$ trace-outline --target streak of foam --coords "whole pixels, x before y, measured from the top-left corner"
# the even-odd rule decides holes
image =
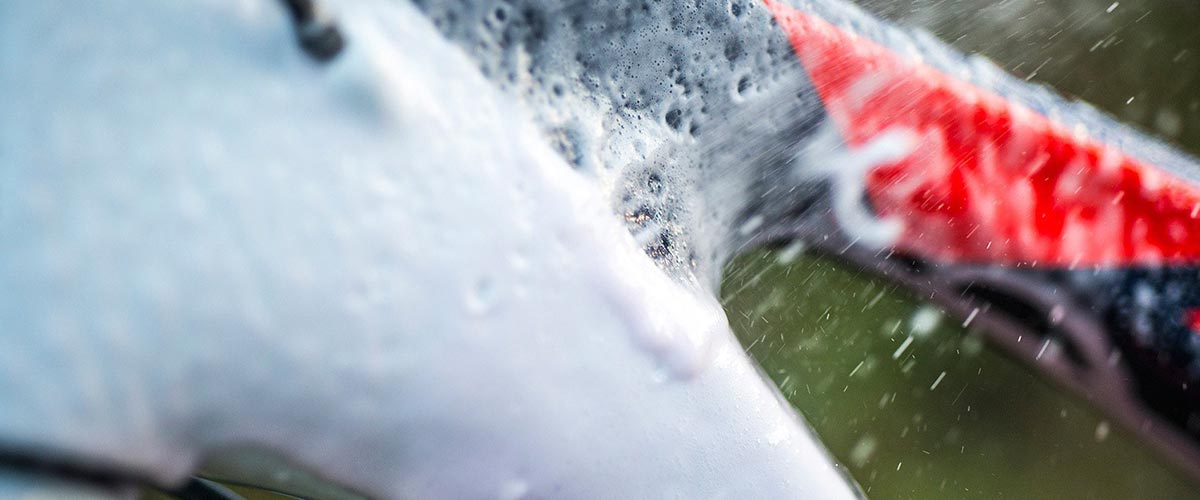
[[[899,128],[888,129],[863,145],[856,147],[847,147],[834,128],[823,124],[811,140],[804,146],[798,156],[793,174],[801,179],[825,178],[832,181],[834,202],[833,209],[839,225],[854,241],[875,247],[885,247],[895,242],[904,229],[902,222],[895,218],[877,218],[862,201],[866,191],[867,176],[875,169],[901,160],[913,152],[918,142],[917,134],[907,129]]]

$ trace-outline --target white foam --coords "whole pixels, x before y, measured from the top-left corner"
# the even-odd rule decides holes
[[[913,152],[918,142],[917,134],[907,129],[892,129],[884,131],[865,144],[852,148],[845,145],[837,131],[826,123],[801,150],[793,175],[802,179],[827,178],[833,182],[833,211],[841,227],[853,241],[867,245],[880,248],[893,244],[904,229],[902,222],[895,218],[876,218],[863,203],[862,196],[866,191],[867,175],[876,168],[902,160]]]

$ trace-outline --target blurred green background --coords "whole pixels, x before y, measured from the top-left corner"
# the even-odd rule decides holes
[[[1082,404],[1044,382],[1031,371],[984,345],[980,338],[961,327],[962,319],[949,317],[890,284],[828,260],[810,256],[781,264],[776,251],[747,254],[732,264],[723,288],[723,300],[735,333],[792,404],[801,411],[830,450],[851,472],[870,498],[1185,498],[1197,496],[1195,487],[1125,433]]]
[[[1077,400],[1045,382],[1028,369],[987,346],[953,318],[882,281],[816,255],[783,264],[774,252],[760,251],[740,257],[728,267],[721,295],[735,333],[795,407],[801,411],[836,457],[846,464],[870,498],[1112,498],[1200,498],[1200,490],[1132,437]],[[1058,92],[1090,102],[1123,121],[1195,154],[1200,152],[1200,2],[1173,0],[943,0],[866,1],[866,8],[898,23],[930,31],[964,51],[984,54],[1016,76],[1054,87]]]

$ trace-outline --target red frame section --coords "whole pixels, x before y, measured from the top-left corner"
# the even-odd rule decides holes
[[[895,248],[935,261],[1011,265],[1086,266],[1200,264],[1200,231],[1196,226],[1200,208],[1200,189],[1087,137],[1086,132],[1067,129],[1030,109],[948,75],[775,0],[764,0],[806,69],[835,125],[851,147],[864,145],[886,131],[903,130],[917,135],[917,145],[905,159],[876,168],[869,174],[867,196],[880,216],[898,218],[906,227]]]

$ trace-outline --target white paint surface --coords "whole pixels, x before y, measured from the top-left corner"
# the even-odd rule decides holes
[[[298,51],[284,15],[273,1],[111,2],[4,2],[0,12],[0,313],[0,443],[117,467],[167,483],[182,479],[205,453],[244,443],[268,448],[361,492],[384,497],[503,498],[838,498],[853,493],[802,423],[742,352],[712,294],[677,284],[652,264],[615,216],[597,181],[574,172],[547,144],[526,113],[482,78],[475,66],[405,2],[343,2],[334,9],[352,45],[330,67],[315,66]]]

